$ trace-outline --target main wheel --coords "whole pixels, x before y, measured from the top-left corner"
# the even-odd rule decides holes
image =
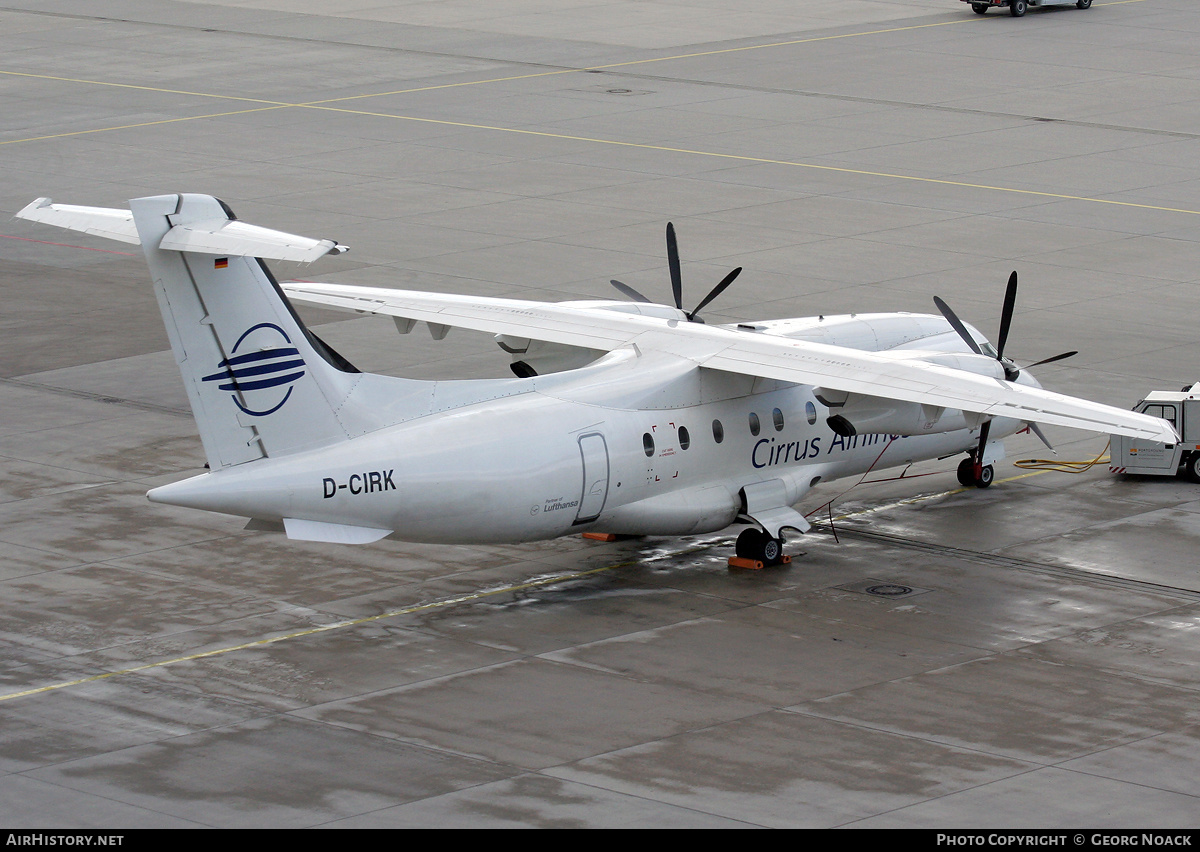
[[[778,539],[772,538],[768,535],[764,533],[760,559],[767,565],[774,565],[779,563],[782,552],[782,541]]]
[[[1077,0],[1076,4],[1077,8],[1082,9],[1086,9],[1091,6],[1092,0]]]
[[[959,483],[965,487],[969,487],[975,485],[974,468],[974,461],[969,457],[962,460],[957,469],[957,476]]]
[[[1027,10],[1027,0],[1010,0],[1009,5],[1010,15],[1014,17],[1020,17],[1025,15]]]
[[[977,478],[974,484],[980,488],[987,488],[994,482],[994,470],[992,465],[984,465],[981,469]]]
[[[974,13],[978,15],[985,15],[990,7],[986,4],[980,3],[974,3],[971,7]]]

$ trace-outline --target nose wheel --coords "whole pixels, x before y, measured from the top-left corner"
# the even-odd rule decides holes
[[[764,531],[755,527],[750,527],[740,532],[735,545],[735,557],[729,560],[730,567],[760,569],[764,567],[790,563],[791,557],[783,553],[783,539],[773,537]]]
[[[977,465],[973,455],[961,461],[957,470],[958,481],[965,487],[987,488],[994,482],[994,469],[992,465]]]

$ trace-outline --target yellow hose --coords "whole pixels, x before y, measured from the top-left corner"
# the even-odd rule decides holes
[[[1013,467],[1030,470],[1043,470],[1073,473],[1083,473],[1097,465],[1109,463],[1110,459],[1108,453],[1111,442],[1108,442],[1096,457],[1090,460],[1076,461],[1068,461],[1053,459],[1027,459],[1015,461]]]

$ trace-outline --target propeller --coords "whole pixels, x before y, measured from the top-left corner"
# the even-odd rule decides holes
[[[1018,275],[1014,270],[1008,280],[1002,310],[1001,320],[997,338],[995,359],[1003,366],[1006,380],[1015,382],[1022,369],[1010,359],[1004,357],[1005,350],[1015,310]],[[985,354],[963,323],[945,301],[935,296],[934,301],[939,310],[972,351],[977,354]],[[1078,351],[1069,351],[1042,360],[1028,366],[1034,367],[1058,361],[1075,355]]]
[[[673,223],[667,222],[666,233],[667,257],[673,297],[676,308],[683,311],[682,282],[680,261],[676,234]],[[689,322],[705,322],[699,316],[699,312],[727,289],[742,271],[742,267],[737,267],[725,276],[698,304],[691,312],[684,311]],[[625,296],[637,302],[651,303],[651,300],[632,287],[614,279],[609,282]]]
[[[995,357],[1002,367],[1007,381],[1016,381],[1022,370],[1013,360],[1003,357],[1015,310],[1018,274],[1013,270],[1007,282],[995,352]],[[985,354],[953,310],[940,297],[934,297],[935,305],[971,350],[977,354]],[[990,430],[991,419],[981,423],[979,444],[974,454],[976,479],[979,480],[983,456]],[[1037,362],[1029,366],[1034,367],[1062,360],[1075,355],[1077,351],[1069,351]],[[1053,452],[1053,448],[1037,424],[1029,422],[1030,430]]]

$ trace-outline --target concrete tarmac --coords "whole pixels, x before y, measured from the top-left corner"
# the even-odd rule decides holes
[[[244,528],[242,520],[148,503],[146,489],[200,472],[204,457],[137,248],[11,220],[0,226],[0,819],[6,829],[243,826],[431,827],[1195,827],[1200,809],[1200,486],[1180,480],[1024,470],[1011,462],[1048,453],[1030,436],[1014,437],[991,490],[960,489],[951,460],[815,490],[803,506],[822,526],[792,543],[792,565],[753,573],[727,569],[733,534],[601,543],[570,539],[522,546],[314,545]],[[610,277],[669,300],[662,226],[675,221],[690,301],[739,264],[744,274],[706,313],[710,323],[871,310],[931,312],[933,294],[994,336],[1007,274],[1017,268],[1023,285],[1008,349],[1026,363],[1075,348],[1080,355],[1036,371],[1046,387],[1121,406],[1200,379],[1200,96],[1200,8],[1191,0],[1137,0],[979,16],[956,0],[425,2],[316,3],[305,0],[2,0],[0,21],[0,209],[15,212],[35,198],[118,208],[134,197],[180,191],[216,194],[249,223],[350,244],[351,253],[310,266],[274,265],[278,277],[551,300],[612,297]],[[507,358],[486,335],[398,336],[390,321],[304,310],[321,335],[362,368],[422,378],[508,376]],[[1107,437],[1047,428],[1063,460],[1098,457]]]

